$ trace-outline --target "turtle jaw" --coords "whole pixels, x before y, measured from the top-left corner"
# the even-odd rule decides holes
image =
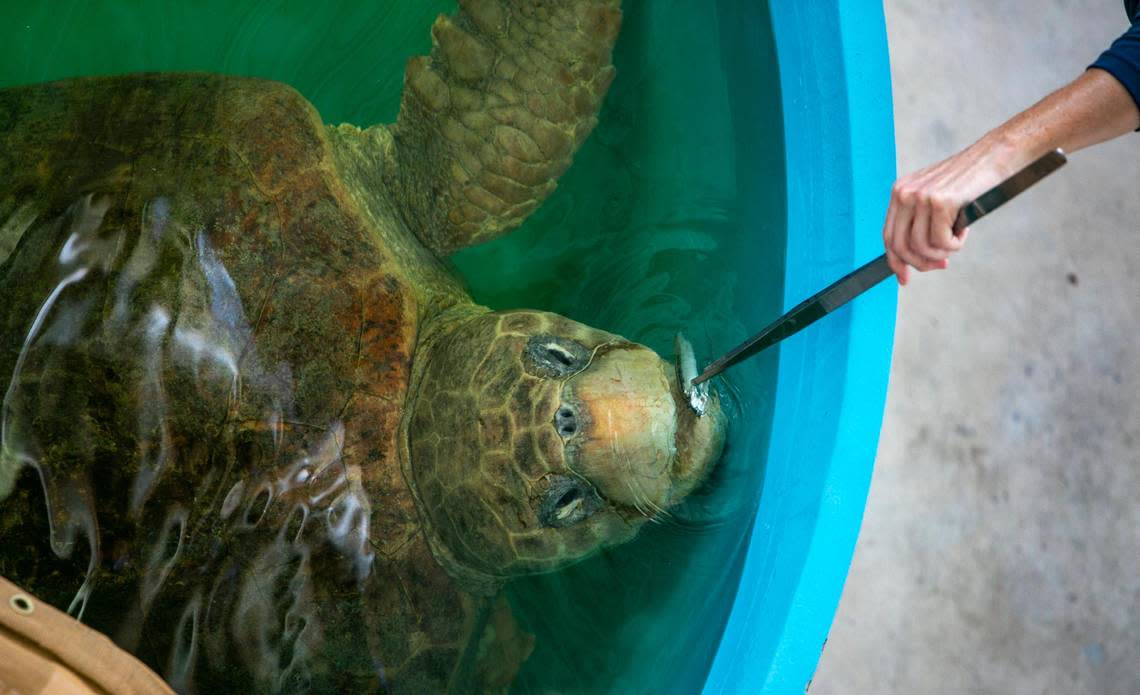
[[[673,485],[673,500],[678,501],[686,497],[704,481],[720,459],[724,447],[727,425],[727,417],[715,391],[708,390],[703,409],[699,412],[692,407],[692,395],[683,388],[676,371],[669,367],[667,371],[677,414],[676,456],[671,474]]]
[[[597,355],[590,367],[567,381],[562,392],[563,406],[555,417],[555,426],[566,439],[566,460],[569,468],[586,479],[610,502],[635,510],[639,516],[652,516],[678,503],[702,482],[718,458],[723,445],[725,421],[718,399],[712,397],[703,416],[689,406],[689,396],[682,391],[674,367],[643,346],[628,344]],[[572,413],[573,429],[569,436],[564,431],[565,413]]]

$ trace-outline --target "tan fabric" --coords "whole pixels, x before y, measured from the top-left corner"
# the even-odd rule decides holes
[[[0,576],[0,695],[128,695],[173,694],[168,685],[133,656],[117,647],[111,640],[43,602]]]

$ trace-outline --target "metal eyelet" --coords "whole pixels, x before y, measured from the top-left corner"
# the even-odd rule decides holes
[[[35,608],[35,604],[31,597],[21,593],[11,595],[9,602],[12,609],[18,614],[27,616],[32,614]]]

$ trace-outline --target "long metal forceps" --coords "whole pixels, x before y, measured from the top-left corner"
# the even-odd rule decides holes
[[[859,268],[802,302],[743,343],[712,363],[691,382],[694,386],[703,382],[732,366],[796,333],[829,314],[892,275],[885,254]],[[1047,153],[960,209],[953,227],[954,231],[958,232],[1010,200],[1063,165],[1067,160],[1062,150],[1057,149]]]

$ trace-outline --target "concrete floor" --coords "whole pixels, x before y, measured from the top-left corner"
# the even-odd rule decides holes
[[[1140,134],[1074,154],[1067,168],[975,227],[971,241],[948,272],[923,275],[901,292],[893,371],[882,437],[864,523],[846,590],[811,690],[813,695],[879,693],[1140,694],[1140,364]],[[899,170],[903,173],[943,158],[1082,71],[1128,24],[1119,0],[893,0],[886,3],[894,88]]]

